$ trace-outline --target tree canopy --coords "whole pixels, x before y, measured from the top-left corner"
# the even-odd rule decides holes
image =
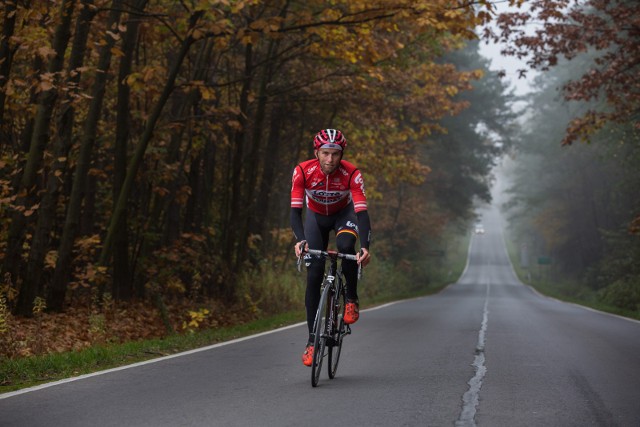
[[[422,185],[430,174],[444,176],[435,164],[448,150],[435,146],[453,143],[435,137],[446,132],[445,119],[461,114],[470,104],[461,94],[470,90],[483,73],[472,67],[462,68],[442,58],[463,47],[482,18],[473,3],[444,1],[392,1],[194,0],[181,2],[136,0],[62,0],[46,2],[4,1],[0,42],[0,211],[0,260],[5,290],[16,313],[29,314],[35,297],[46,298],[48,308],[61,311],[74,295],[108,292],[119,300],[175,291],[184,295],[198,293],[227,300],[238,298],[233,279],[243,268],[259,266],[263,259],[283,259],[291,240],[287,216],[291,170],[295,164],[311,155],[311,136],[321,128],[340,127],[349,139],[347,157],[363,169],[377,223],[385,224],[389,204],[406,207],[398,197],[401,188]],[[488,151],[478,159],[468,155],[465,161],[475,163],[464,176],[478,185],[460,191],[461,198],[442,215],[449,223],[469,217],[474,195],[487,195],[482,178],[491,162]],[[393,257],[392,227],[379,226],[380,253]],[[436,194],[440,185],[464,187],[468,184],[449,179],[432,182]],[[428,212],[430,200],[414,197],[416,212]],[[470,128],[464,139],[480,137]],[[424,231],[436,235],[442,230],[435,226]]]
[[[540,257],[549,259],[554,289],[559,290],[563,281],[572,281],[575,295],[589,294],[592,300],[607,304],[617,310],[637,311],[640,304],[637,259],[640,243],[633,227],[634,219],[640,210],[637,196],[640,184],[637,166],[639,159],[640,133],[632,122],[621,124],[610,120],[590,136],[590,143],[576,146],[563,145],[559,143],[566,134],[568,125],[586,110],[599,107],[599,100],[563,100],[557,92],[577,76],[592,68],[599,57],[598,51],[588,51],[569,60],[561,58],[556,66],[536,78],[535,86],[538,90],[530,96],[527,117],[517,138],[509,168],[512,183],[508,213],[514,232],[514,239],[530,258],[529,264],[533,266]]]
[[[578,140],[586,141],[608,123],[624,124],[630,122],[640,130],[640,90],[638,86],[638,65],[640,61],[640,9],[634,0],[589,0],[585,1],[571,0],[534,0],[525,2],[510,0],[510,4],[520,6],[520,10],[501,14],[496,19],[497,31],[493,31],[490,26],[485,28],[484,37],[506,43],[504,54],[526,59],[529,67],[540,70],[546,70],[557,65],[561,59],[572,59],[583,53],[592,52],[594,57],[588,69],[583,70],[578,78],[573,77],[564,83],[562,90],[565,100],[590,101],[590,108],[571,120],[567,127],[566,135],[562,139],[563,144],[570,144]]]

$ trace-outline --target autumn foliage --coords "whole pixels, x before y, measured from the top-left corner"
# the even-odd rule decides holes
[[[562,90],[565,99],[569,101],[596,101],[595,105],[571,121],[562,144],[570,144],[578,140],[585,141],[608,123],[621,124],[632,122],[636,129],[640,129],[640,89],[638,85],[638,64],[640,60],[640,9],[635,1],[623,0],[590,0],[586,1],[566,0],[535,0],[523,2],[510,1],[511,4],[520,3],[520,10],[499,15],[496,20],[498,30],[494,32],[487,28],[484,36],[507,44],[503,54],[525,58],[531,68],[544,71],[557,65],[561,59],[570,60],[585,52],[595,52],[596,56],[592,66],[580,76],[566,83]]]
[[[498,30],[487,29],[484,36],[506,43],[504,53],[526,59],[529,67],[541,71],[534,81],[534,92],[527,97],[528,104],[527,119],[515,145],[510,206],[511,225],[523,250],[521,256],[537,256],[551,262],[547,267],[538,266],[538,280],[552,283],[551,292],[599,304],[607,309],[637,317],[640,309],[640,272],[638,268],[640,208],[637,196],[640,140],[638,66],[640,59],[640,8],[635,1],[563,0],[515,2],[520,6],[497,17]],[[575,146],[576,140],[588,143]]]
[[[160,311],[171,294],[215,300],[231,305],[243,303],[235,285],[238,275],[247,269],[284,268],[291,244],[287,216],[291,167],[309,156],[311,136],[321,127],[341,127],[349,140],[348,158],[365,171],[379,253],[394,257],[394,220],[406,201],[398,197],[399,187],[422,185],[433,168],[423,147],[446,130],[441,121],[462,112],[469,104],[459,97],[483,74],[475,70],[460,70],[441,58],[463,47],[483,18],[479,13],[490,6],[454,1],[378,1],[202,0],[186,2],[134,0],[61,0],[45,2],[4,1],[0,13],[3,23],[0,38],[0,263],[6,309],[16,315],[33,316],[33,300],[41,297],[50,313],[90,306],[95,295],[110,295],[114,302],[148,300]],[[425,233],[439,234],[446,224],[470,215],[467,202],[461,214],[444,211],[426,223]],[[438,211],[436,201],[411,196],[416,214]],[[472,199],[477,190],[470,190],[465,198]]]

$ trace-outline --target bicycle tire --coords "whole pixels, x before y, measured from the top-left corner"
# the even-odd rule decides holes
[[[330,286],[325,286],[319,303],[314,324],[314,353],[313,355],[311,375],[312,386],[316,387],[318,384],[325,352],[328,305]]]
[[[346,300],[345,289],[343,285],[337,287],[340,289],[339,294],[334,294],[331,299],[334,309],[335,319],[332,319],[331,325],[333,329],[332,331],[333,345],[329,346],[327,351],[328,355],[328,375],[330,379],[335,378],[341,353],[342,344],[343,342],[345,325],[343,320],[344,316]],[[344,284],[344,276],[340,279]]]

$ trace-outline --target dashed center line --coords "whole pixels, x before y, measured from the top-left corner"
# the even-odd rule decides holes
[[[475,375],[468,381],[469,389],[464,394],[462,398],[463,406],[459,417],[455,424],[456,427],[476,427],[475,419],[476,409],[479,402],[479,394],[486,371],[485,362],[485,337],[488,321],[488,308],[490,285],[487,283],[483,312],[483,318],[478,336],[478,342],[475,351],[474,361],[472,365],[475,369]]]

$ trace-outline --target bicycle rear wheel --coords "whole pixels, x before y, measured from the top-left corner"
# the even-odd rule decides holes
[[[338,286],[341,291],[337,294],[333,294],[331,299],[334,309],[333,311],[335,318],[331,320],[331,330],[332,344],[328,348],[328,374],[330,379],[334,378],[336,374],[341,353],[342,344],[344,336],[344,332],[345,326],[343,318],[344,316],[346,299],[344,285]],[[344,283],[344,278],[342,278],[342,283]]]
[[[311,378],[313,388],[318,385],[319,378],[325,353],[327,333],[327,317],[329,310],[328,302],[329,296],[330,286],[325,286],[319,304],[314,325],[314,352],[313,356]]]

